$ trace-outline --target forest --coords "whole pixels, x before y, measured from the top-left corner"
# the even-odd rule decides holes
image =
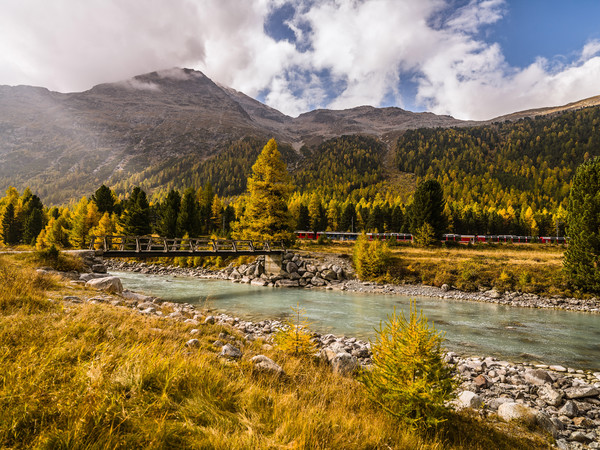
[[[297,229],[310,230],[411,232],[411,211],[412,193],[419,182],[435,179],[443,189],[448,232],[472,234],[564,235],[565,209],[575,170],[582,163],[600,154],[600,108],[592,107],[550,116],[474,127],[411,130],[403,133],[390,150],[381,140],[363,136],[342,136],[296,152],[290,145],[279,145],[282,158],[290,172],[294,190],[287,205]],[[84,247],[91,234],[160,234],[168,237],[210,235],[228,236],[244,209],[244,193],[251,167],[267,140],[249,137],[232,143],[212,158],[197,162],[185,159],[146,169],[127,181],[100,187],[94,193],[62,206],[44,206],[40,198],[28,189],[21,193],[10,187],[0,201],[1,235],[4,245],[30,244]]]

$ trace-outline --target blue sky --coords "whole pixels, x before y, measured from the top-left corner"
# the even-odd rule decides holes
[[[514,0],[169,0],[85,0],[0,0],[0,84],[31,84],[63,92],[86,90],[99,83],[123,80],[142,73],[174,67],[191,67],[202,71],[215,81],[235,88],[292,116],[317,108],[341,109],[364,105],[401,107],[413,111],[430,111],[466,119],[487,119],[519,110],[563,104],[600,94],[600,1]]]

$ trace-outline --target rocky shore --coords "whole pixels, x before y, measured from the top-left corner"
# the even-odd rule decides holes
[[[478,411],[481,416],[495,414],[505,421],[516,420],[544,430],[555,438],[557,447],[563,449],[600,448],[600,374],[558,366],[515,364],[493,358],[462,357],[449,351],[446,355],[447,362],[455,367],[455,375],[459,383],[458,397],[449,404],[455,409],[468,408]],[[200,344],[194,337],[200,327],[218,325],[233,332],[222,332],[213,345],[223,358],[234,360],[244,358],[244,342],[262,340],[265,350],[272,347],[274,333],[287,325],[277,320],[264,320],[255,323],[232,316],[203,311],[190,304],[175,303],[119,289],[108,287],[109,291],[120,293],[118,297],[102,294],[83,299],[75,296],[64,297],[63,301],[77,303],[110,303],[116,306],[129,308],[140,314],[161,317],[167,320],[180,321],[190,325],[190,339],[181,345],[192,347]],[[351,337],[313,333],[313,340],[319,350],[315,356],[331,366],[332,370],[342,376],[349,376],[361,367],[368,367],[371,363],[371,343]],[[279,374],[284,372],[277,363],[264,355],[254,355],[250,360],[257,369]],[[105,279],[105,286],[114,286],[119,284]],[[89,286],[104,289],[101,282],[93,286],[87,282]],[[235,329],[242,337],[236,337]]]
[[[483,302],[511,306],[531,308],[554,309],[594,313],[600,313],[600,299],[594,298],[586,300],[556,296],[549,298],[521,292],[500,292],[494,289],[475,292],[463,292],[445,284],[441,287],[418,285],[403,285],[383,284],[361,281],[356,279],[349,259],[332,255],[314,255],[288,252],[284,257],[281,270],[279,274],[269,276],[264,273],[264,257],[259,257],[252,263],[239,266],[230,265],[222,270],[211,270],[203,268],[185,268],[140,262],[106,260],[105,265],[114,270],[130,271],[147,274],[183,276],[222,279],[268,287],[307,288],[316,288],[378,294],[430,297],[457,300]]]

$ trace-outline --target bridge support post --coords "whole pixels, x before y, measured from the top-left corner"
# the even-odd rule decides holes
[[[268,275],[277,275],[281,272],[282,258],[282,254],[265,254],[265,273]]]

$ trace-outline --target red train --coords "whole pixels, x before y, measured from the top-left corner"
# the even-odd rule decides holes
[[[454,242],[466,244],[471,243],[534,243],[557,244],[565,244],[568,238],[562,237],[541,237],[506,235],[472,235],[450,234],[443,234],[442,242]],[[327,239],[339,241],[355,241],[361,233],[327,231],[317,232],[300,230],[295,232],[298,239],[315,240],[324,235]],[[398,242],[408,242],[413,240],[413,235],[406,233],[366,233],[370,241],[376,239],[383,240],[394,240]]]

